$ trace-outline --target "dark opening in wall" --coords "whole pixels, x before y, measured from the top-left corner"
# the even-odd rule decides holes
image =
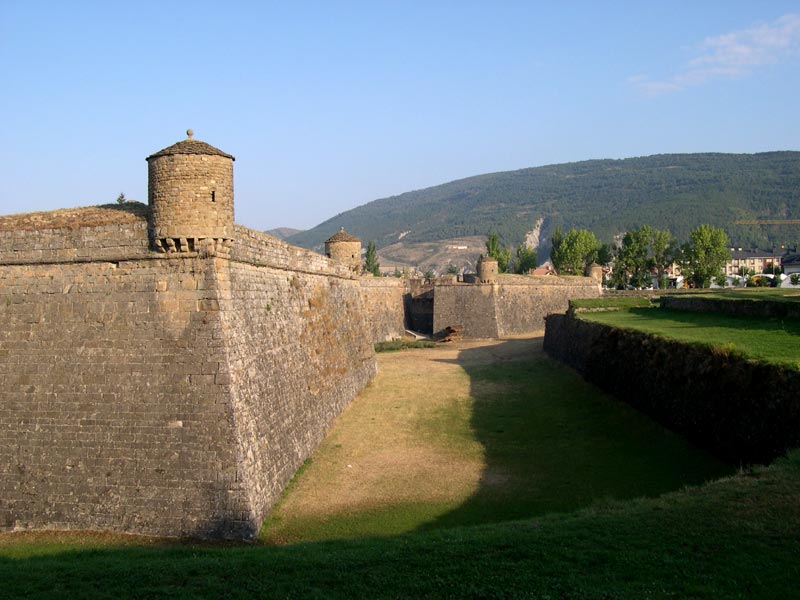
[[[215,191],[212,191],[211,194],[211,201],[214,202],[215,202]]]

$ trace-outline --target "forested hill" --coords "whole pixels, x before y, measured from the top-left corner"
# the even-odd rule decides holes
[[[289,242],[310,248],[319,246],[342,226],[365,241],[374,240],[379,248],[398,242],[425,242],[497,232],[506,244],[518,244],[539,219],[544,219],[541,240],[549,240],[556,226],[591,229],[603,242],[628,229],[646,224],[671,231],[680,240],[687,239],[689,231],[702,222],[723,227],[735,245],[764,247],[800,241],[800,227],[783,225],[733,225],[734,221],[745,219],[800,219],[800,152],[783,151],[754,154],[670,154],[615,160],[596,160],[538,167],[476,176],[375,201],[343,213],[314,228],[290,237]]]

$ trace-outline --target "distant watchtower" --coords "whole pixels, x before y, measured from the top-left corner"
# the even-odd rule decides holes
[[[602,266],[595,262],[594,262],[586,267],[585,274],[588,277],[590,277],[601,283],[602,283],[603,279],[603,270]]]
[[[498,261],[494,258],[486,256],[481,256],[477,264],[477,271],[478,281],[481,283],[496,283],[498,278]]]
[[[148,198],[154,247],[163,252],[189,252],[202,251],[211,254],[218,253],[228,247],[233,235],[234,216],[233,199],[233,165],[234,157],[206,143],[193,139],[193,131],[189,128],[186,139],[147,157],[149,194]]]
[[[339,231],[331,237],[325,243],[325,255],[329,258],[341,262],[350,266],[352,270],[359,271],[361,267],[361,240],[345,231],[343,226]]]

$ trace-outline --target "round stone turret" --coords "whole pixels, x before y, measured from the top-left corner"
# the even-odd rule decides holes
[[[481,283],[496,283],[498,278],[498,261],[494,258],[486,256],[481,256],[477,264],[477,271],[478,281]]]
[[[355,271],[360,271],[361,267],[361,240],[345,231],[343,226],[339,231],[328,239],[325,243],[325,255],[329,258],[347,264]]]
[[[588,277],[590,277],[601,283],[602,283],[603,279],[603,270],[602,266],[594,262],[586,267],[585,274]]]
[[[186,139],[147,157],[149,190],[148,195],[153,242],[156,248],[164,252],[202,252],[213,254],[227,249],[233,236],[234,215],[233,196],[233,165],[234,157],[206,143],[193,139],[193,131],[189,128]]]

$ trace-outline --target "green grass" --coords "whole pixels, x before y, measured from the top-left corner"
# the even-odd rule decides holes
[[[600,392],[569,369],[545,357],[531,361],[467,368],[472,384],[472,408],[468,423],[461,423],[484,448],[483,483],[467,501],[422,528],[446,527],[495,522],[579,509],[599,500],[654,496],[687,484],[695,484],[731,472],[729,468],[629,407]]]
[[[765,300],[781,302],[800,302],[800,290],[785,289],[779,288],[737,288],[735,289],[728,289],[710,290],[702,292],[696,292],[692,296],[707,297],[718,299],[743,300]]]
[[[379,342],[375,344],[375,353],[397,351],[407,349],[428,348],[432,348],[436,346],[436,342],[424,340],[409,341],[405,340],[393,340],[391,341]]]
[[[594,298],[576,299],[570,300],[570,305],[577,309],[614,308],[627,308],[648,307],[653,306],[648,298],[641,296],[605,296],[598,298]]]
[[[219,547],[168,544],[161,546],[137,538],[57,535],[54,542],[43,542],[40,536],[0,534],[0,594],[5,598],[255,598],[603,598],[626,599],[659,598],[757,599],[796,598],[800,567],[800,456],[796,451],[787,459],[716,482],[671,493],[655,499],[599,503],[573,514],[553,514],[517,522],[423,532],[394,537],[272,547],[257,546]]]
[[[742,353],[748,358],[792,366],[800,368],[800,324],[796,320],[758,319],[706,313],[660,309],[655,310],[641,309],[632,309],[623,311],[581,314],[581,318],[617,327],[635,329],[655,335],[687,342],[704,344]]]
[[[469,397],[443,403],[434,412],[409,410],[405,425],[416,431],[418,448],[436,447],[436,455],[449,455],[460,464],[478,448],[477,487],[456,491],[446,500],[437,495],[410,502],[406,497],[391,501],[398,493],[391,479],[373,481],[375,496],[389,501],[343,508],[333,514],[322,504],[318,515],[298,514],[279,505],[265,525],[260,536],[265,540],[317,541],[500,522],[583,508],[601,500],[656,496],[689,484],[696,484],[730,473],[732,469],[626,405],[597,390],[570,369],[540,354],[529,360],[486,365],[471,358],[482,349],[466,349],[459,354],[469,379]],[[350,428],[350,437],[337,437],[336,444],[323,443],[315,454],[315,465],[342,463],[338,457],[349,447],[360,447],[385,427],[364,419],[363,426]],[[323,478],[328,473],[307,471],[297,476],[285,499],[296,493],[298,481],[314,489],[314,477]],[[425,471],[414,482],[420,489],[428,485],[438,495],[437,482],[425,481]],[[309,499],[336,492],[337,487],[308,493]],[[343,427],[358,416],[348,413],[341,417]],[[422,388],[418,394],[423,405],[429,401]],[[293,505],[302,505],[302,495]]]

